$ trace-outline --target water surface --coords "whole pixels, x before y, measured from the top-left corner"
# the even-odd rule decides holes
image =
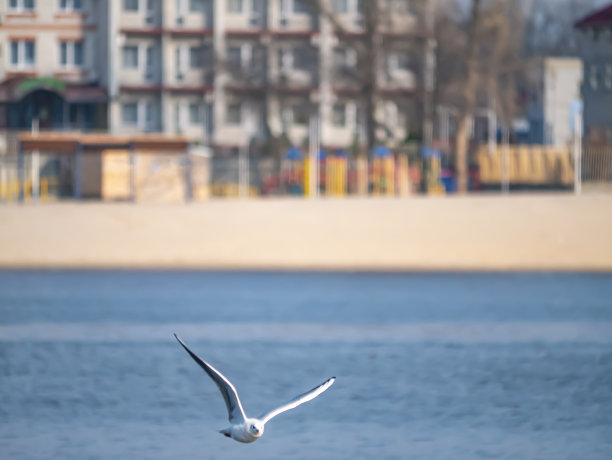
[[[0,271],[0,443],[3,458],[20,459],[244,458],[341,459],[351,458],[414,459],[498,458],[517,459],[610,459],[612,450],[612,276],[560,274],[364,274],[56,271],[20,272]],[[250,446],[229,441],[215,431],[227,425],[224,405],[216,387],[173,340],[175,330],[197,352],[225,373],[236,384],[247,414],[255,416],[336,374],[337,383],[321,397],[268,423],[264,437]]]

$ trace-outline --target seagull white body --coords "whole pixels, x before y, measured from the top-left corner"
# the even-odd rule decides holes
[[[213,367],[203,360],[190,350],[176,334],[173,335],[187,352],[202,368],[212,379],[219,389],[225,402],[227,408],[229,421],[231,425],[227,428],[219,431],[224,435],[240,442],[249,443],[254,441],[261,437],[264,431],[264,425],[272,418],[281,413],[296,407],[315,398],[328,389],[335,382],[335,377],[330,378],[321,384],[309,391],[298,396],[287,403],[275,409],[264,414],[258,418],[248,418],[243,409],[236,390],[229,380]]]

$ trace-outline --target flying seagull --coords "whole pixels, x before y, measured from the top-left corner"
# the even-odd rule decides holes
[[[203,369],[212,379],[219,389],[225,402],[227,408],[229,421],[231,425],[227,428],[219,431],[224,435],[240,442],[247,443],[253,442],[263,435],[265,423],[277,415],[281,413],[294,408],[317,397],[329,388],[335,382],[335,377],[330,378],[321,384],[307,392],[302,394],[285,404],[256,418],[248,418],[243,409],[236,390],[232,383],[211,365],[207,363],[190,350],[178,336],[174,334],[175,337],[182,346],[187,352]]]

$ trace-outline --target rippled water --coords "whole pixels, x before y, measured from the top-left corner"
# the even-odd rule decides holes
[[[169,272],[57,272],[0,272],[0,457],[10,459],[248,458],[253,459],[447,459],[496,458],[519,459],[612,459],[612,276],[526,274],[404,275]],[[215,431],[227,425],[224,405],[216,387],[173,340],[175,330],[194,350],[225,373],[237,387],[247,414],[255,416],[336,374],[338,382],[320,398],[271,420],[262,439],[246,446],[227,439]]]

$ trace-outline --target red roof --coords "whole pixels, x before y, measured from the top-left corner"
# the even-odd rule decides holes
[[[609,5],[586,16],[575,23],[575,26],[579,28],[585,27],[600,26],[612,25],[612,4]]]

